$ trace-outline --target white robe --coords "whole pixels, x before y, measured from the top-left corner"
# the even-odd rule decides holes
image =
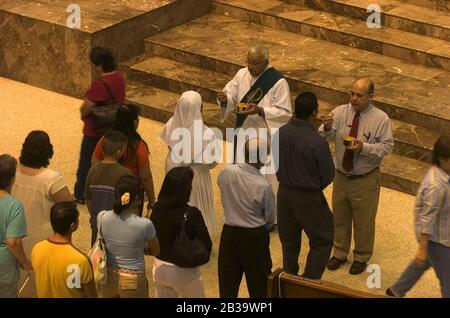
[[[265,117],[269,128],[279,128],[288,122],[292,115],[292,111],[289,86],[286,80],[283,78],[278,80],[258,104],[258,105],[264,109]],[[227,96],[227,100],[228,100],[226,109],[221,109],[221,121],[223,122],[229,114],[236,109],[236,105],[247,93],[259,77],[253,77],[248,70],[248,68],[242,68],[237,72],[235,76],[225,87],[223,91]],[[260,115],[252,115],[247,117],[246,121],[250,118],[260,118]]]
[[[195,92],[189,91],[182,94],[177,104],[174,116],[169,119],[160,135],[160,137],[169,148],[169,152],[166,159],[165,168],[165,173],[178,166],[188,166],[192,168],[194,172],[194,178],[192,184],[192,190],[190,198],[189,205],[196,207],[200,210],[211,237],[215,236],[217,232],[217,228],[216,215],[214,207],[214,201],[210,170],[216,166],[218,162],[211,162],[210,158],[206,158],[207,154],[211,153],[209,149],[221,149],[221,141],[216,139],[213,131],[203,124],[200,110],[202,101],[200,95]],[[185,130],[190,136],[191,142],[187,143],[191,146],[189,157],[185,158],[178,155],[174,149],[179,140],[174,139],[174,131],[181,128]],[[198,143],[198,147],[194,146]]]
[[[292,111],[289,86],[286,80],[282,78],[275,83],[275,84],[259,102],[258,106],[263,108],[265,116],[265,121],[258,115],[252,115],[247,117],[242,127],[245,128],[256,125],[260,128],[267,124],[268,128],[273,129],[277,129],[286,124],[290,119],[292,115]],[[227,97],[227,107],[221,108],[220,120],[224,122],[228,115],[237,108],[235,107],[247,93],[259,77],[252,77],[247,67],[239,70],[231,81],[227,84],[223,90]],[[272,186],[275,196],[277,195],[278,187],[278,182],[275,174],[269,174],[265,173],[263,168],[262,172],[268,181]],[[269,65],[266,70],[271,67]]]

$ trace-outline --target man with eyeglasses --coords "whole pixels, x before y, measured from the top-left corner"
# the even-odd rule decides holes
[[[231,112],[237,110],[235,129],[260,128],[277,129],[285,124],[290,120],[292,114],[289,85],[283,75],[269,64],[269,51],[264,45],[254,45],[249,48],[247,55],[247,67],[240,69],[235,76],[225,87],[222,92],[217,93],[217,100],[220,105],[220,118],[223,123]],[[262,171],[267,180],[271,185],[276,196],[278,188],[278,183],[273,166],[273,159],[270,160],[271,167],[265,166]],[[234,157],[236,162],[236,149],[243,150],[243,144],[238,144],[238,139],[235,135],[234,140]],[[276,152],[277,147],[271,148]],[[270,131],[267,137],[270,138]],[[258,136],[261,138],[266,136]]]

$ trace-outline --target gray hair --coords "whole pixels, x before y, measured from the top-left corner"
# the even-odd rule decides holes
[[[17,165],[17,160],[13,157],[7,154],[3,154],[1,155],[0,156],[0,190],[9,190],[9,188],[14,177],[15,177]]]
[[[249,48],[248,53],[252,52],[256,52],[260,54],[264,57],[264,59],[268,61],[269,59],[269,51],[267,47],[263,45],[259,44],[255,44],[257,45],[253,45]]]

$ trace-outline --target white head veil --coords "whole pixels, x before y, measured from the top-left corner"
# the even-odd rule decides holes
[[[167,123],[160,135],[160,137],[169,148],[171,151],[180,141],[178,134],[180,128],[183,129],[190,134],[191,140],[190,145],[191,143],[189,162],[182,161],[186,164],[195,162],[198,163],[203,163],[202,156],[203,151],[207,146],[214,147],[218,142],[214,137],[214,132],[209,128],[203,124],[201,113],[202,98],[201,98],[200,94],[194,91],[187,91],[182,94],[177,103],[174,115]],[[176,159],[173,153],[172,155],[172,159]],[[202,138],[206,137],[206,141]]]

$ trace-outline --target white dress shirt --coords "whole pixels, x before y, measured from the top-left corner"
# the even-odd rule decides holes
[[[275,198],[271,186],[257,168],[247,164],[228,164],[223,168],[218,177],[218,184],[221,191],[222,206],[224,210],[223,215],[224,224],[246,228],[254,228],[262,226],[270,227],[274,223],[276,218]]]
[[[380,166],[383,157],[393,152],[394,143],[390,119],[386,113],[371,104],[362,112],[360,112],[360,118],[358,128],[357,139],[363,142],[362,150],[354,155],[353,169],[347,172],[342,166],[343,157],[346,149],[343,143],[343,138],[349,136],[353,120],[356,113],[350,103],[336,107],[331,113],[334,115],[334,121],[332,127],[329,131],[325,131],[323,123],[319,128],[319,134],[327,140],[331,142],[335,142],[335,154],[334,159],[335,167],[340,171],[346,174],[359,175],[367,173]]]

